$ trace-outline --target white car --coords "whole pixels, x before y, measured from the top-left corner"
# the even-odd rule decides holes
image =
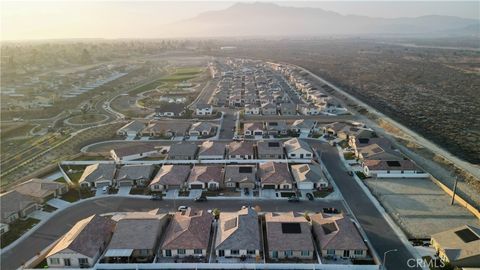
[[[187,206],[179,206],[177,210],[180,212],[186,211],[188,208]]]
[[[108,186],[104,186],[102,189],[103,194],[106,194],[108,191]]]

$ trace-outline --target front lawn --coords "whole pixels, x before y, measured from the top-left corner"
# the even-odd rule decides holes
[[[24,220],[17,220],[10,224],[9,228],[10,230],[2,235],[1,234],[1,238],[0,247],[3,248],[7,246],[13,242],[24,234],[30,229],[40,222],[40,220],[32,218],[28,218]]]
[[[345,160],[354,160],[355,158],[355,154],[352,152],[346,152],[342,155],[344,155]]]
[[[316,198],[323,198],[329,195],[332,191],[327,190],[323,190],[319,191],[320,190],[316,190],[314,191],[313,192],[313,196]]]
[[[70,190],[62,195],[61,198],[62,199],[68,202],[75,202],[81,199],[92,197],[96,194],[94,193],[88,189],[84,189],[72,188]]]
[[[132,187],[129,194],[134,195],[149,195],[151,194],[150,189],[143,187]]]
[[[45,204],[42,208],[43,211],[48,212],[53,212],[58,209],[54,207],[49,205]]]

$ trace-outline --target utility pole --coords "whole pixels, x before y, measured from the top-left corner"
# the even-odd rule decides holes
[[[458,176],[455,176],[455,180],[454,184],[452,197],[451,201],[451,205],[453,205],[454,204],[456,192],[458,180]]]

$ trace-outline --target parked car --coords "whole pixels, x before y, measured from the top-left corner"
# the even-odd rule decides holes
[[[349,171],[347,172],[349,176],[353,176],[353,171]]]
[[[196,202],[203,202],[207,201],[207,198],[206,197],[198,196],[200,197],[197,197],[193,200]]]
[[[306,197],[311,201],[315,200],[314,199],[314,196],[310,193],[306,193]]]
[[[109,189],[109,187],[108,186],[104,186],[102,189],[102,193],[105,194],[107,194]]]
[[[300,202],[299,198],[295,196],[293,196],[289,198],[288,201],[291,202]]]
[[[187,210],[189,208],[186,206],[179,206],[177,210],[180,212],[183,212]]]
[[[162,200],[163,199],[161,194],[153,194],[150,199],[153,200]]]

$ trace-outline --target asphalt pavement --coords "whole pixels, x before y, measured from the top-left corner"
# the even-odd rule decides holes
[[[1,254],[1,269],[16,269],[68,231],[78,221],[91,215],[115,212],[136,211],[148,211],[154,209],[159,208],[161,212],[168,212],[175,211],[180,205],[191,206],[202,209],[211,209],[218,208],[222,211],[237,211],[243,206],[259,206],[261,211],[277,211],[281,212],[292,211],[302,212],[306,211],[311,212],[321,212],[323,207],[334,207],[338,209],[343,209],[343,204],[339,201],[304,201],[297,203],[275,200],[210,200],[206,202],[197,203],[190,200],[174,200],[152,201],[147,199],[127,198],[111,196],[85,201],[72,206],[59,213],[36,229],[35,232],[7,252]]]

